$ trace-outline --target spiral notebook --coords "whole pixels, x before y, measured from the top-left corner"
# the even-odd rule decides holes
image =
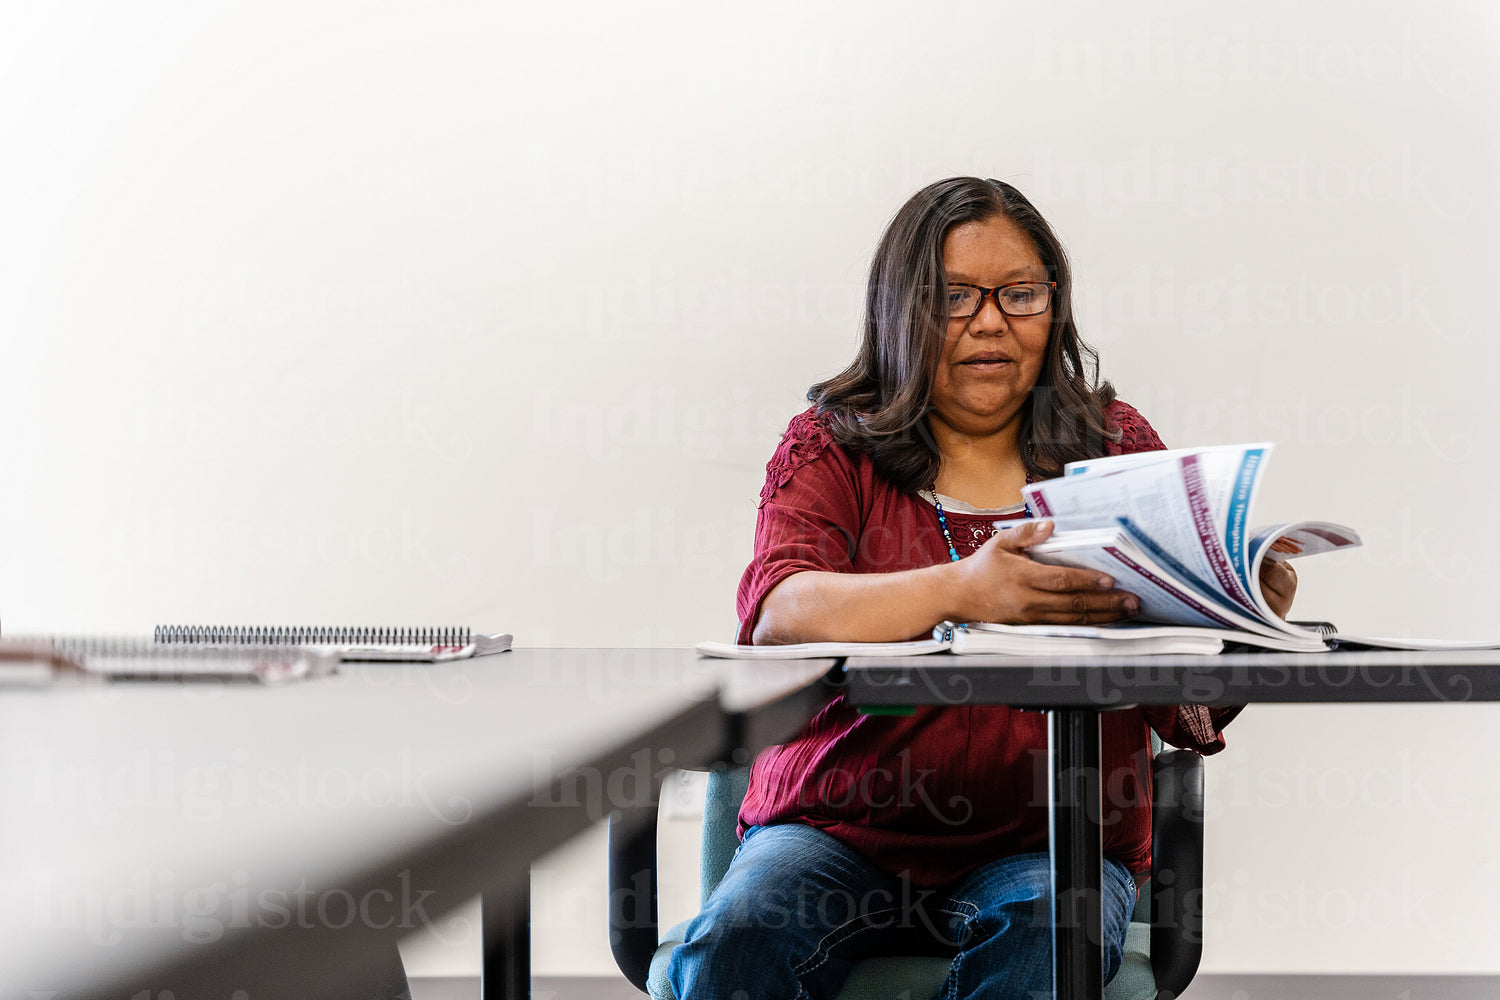
[[[277,646],[282,647],[307,647],[337,654],[341,660],[379,661],[441,662],[508,651],[512,644],[512,634],[475,634],[466,628],[424,628],[257,626],[156,626],[153,641],[160,646],[189,646],[199,648]]]
[[[69,677],[161,681],[246,681],[269,684],[326,676],[336,670],[339,658],[331,652],[305,646],[212,648],[198,646],[166,647],[138,638],[40,636],[31,638],[7,638],[0,641],[0,686],[19,684],[42,684]]]

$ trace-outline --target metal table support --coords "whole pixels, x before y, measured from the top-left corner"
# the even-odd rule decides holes
[[[481,930],[483,946],[483,964],[481,974],[481,1000],[524,1000],[530,996],[529,884],[523,888],[501,896],[484,895],[481,905]]]
[[[1053,914],[1053,993],[1058,1000],[1098,1000],[1102,995],[1102,869],[1100,753],[1100,712],[1091,708],[1048,709],[1050,855],[1052,866]]]

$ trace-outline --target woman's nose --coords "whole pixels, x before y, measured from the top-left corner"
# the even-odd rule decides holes
[[[1008,318],[998,306],[995,295],[992,291],[981,301],[979,311],[969,319],[968,329],[973,333],[980,334],[991,333],[996,334],[1008,332]]]

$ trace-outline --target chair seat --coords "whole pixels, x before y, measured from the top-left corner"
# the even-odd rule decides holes
[[[917,1000],[934,997],[946,979],[949,959],[929,957],[877,957],[857,962],[837,1000]],[[1133,922],[1128,926],[1121,967],[1105,989],[1104,1000],[1155,1000],[1157,990],[1149,959],[1150,926]],[[677,1000],[667,975],[670,952],[684,940],[688,921],[683,921],[666,930],[650,964],[648,990],[652,1000]]]

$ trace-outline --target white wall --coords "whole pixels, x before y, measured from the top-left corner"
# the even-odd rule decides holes
[[[0,615],[7,631],[144,631],[157,622],[450,622],[515,631],[521,644],[681,644],[728,634],[765,460],[808,385],[850,357],[863,272],[882,225],[913,190],[939,177],[971,172],[1014,181],[1049,215],[1075,257],[1082,329],[1102,351],[1106,373],[1175,446],[1263,438],[1279,442],[1258,518],[1321,517],[1359,526],[1367,548],[1306,567],[1298,611],[1375,633],[1496,634],[1492,381],[1500,355],[1493,328],[1500,18],[1484,3],[1037,4],[1029,3],[505,6],[479,3],[10,3],[0,11]],[[1252,708],[1213,765],[1208,971],[1500,971],[1494,940],[1500,769],[1485,742],[1500,708]],[[603,971],[602,897],[538,931],[538,972]],[[603,873],[596,840],[564,851],[538,878],[595,887]]]

